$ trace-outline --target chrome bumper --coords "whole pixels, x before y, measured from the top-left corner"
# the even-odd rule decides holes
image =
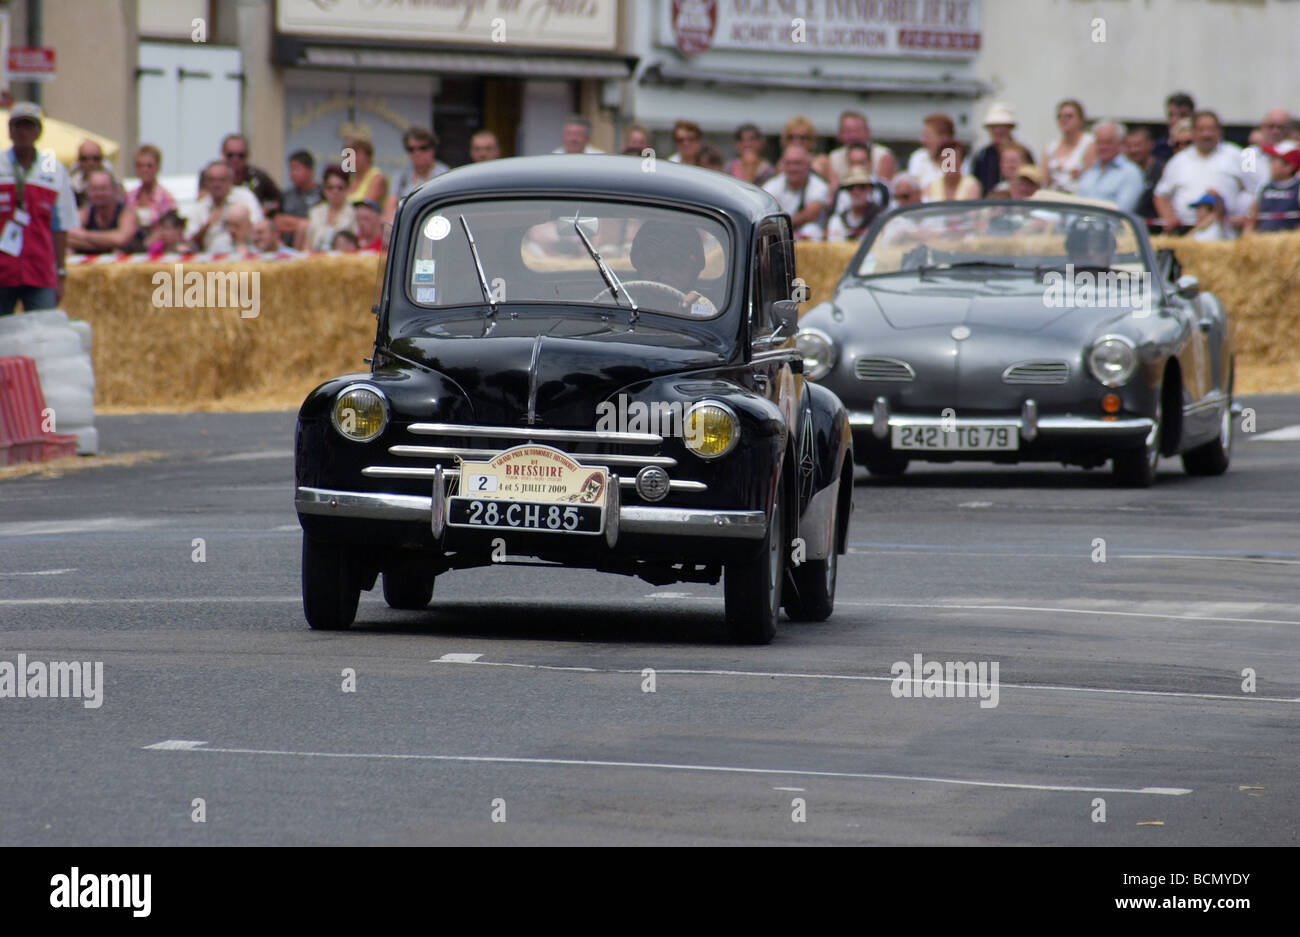
[[[871,411],[849,411],[849,424],[853,430],[870,430],[877,438],[886,439],[892,427],[947,427],[953,429],[973,426],[1017,428],[1024,442],[1032,442],[1040,434],[1061,435],[1101,433],[1106,435],[1145,436],[1154,428],[1154,421],[1144,417],[1132,417],[1109,419],[1073,416],[1038,416],[1036,410],[1026,411],[1019,417],[985,417],[945,419],[941,417],[888,414],[879,422]]]
[[[762,539],[766,532],[767,518],[763,511],[712,511],[682,508],[633,505],[621,505],[616,528],[619,533],[740,539]],[[298,513],[333,517],[430,523],[433,511],[433,496],[423,496],[332,490],[302,486],[297,488],[295,503]]]

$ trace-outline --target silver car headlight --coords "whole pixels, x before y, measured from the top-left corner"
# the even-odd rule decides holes
[[[387,422],[387,409],[385,397],[378,389],[365,385],[350,385],[342,390],[336,397],[331,413],[332,422],[336,430],[347,439],[359,442],[371,441],[383,432]]]
[[[1130,339],[1120,335],[1105,335],[1094,342],[1087,356],[1087,363],[1094,378],[1107,387],[1115,388],[1124,384],[1132,377],[1138,363],[1136,347]]]
[[[805,376],[816,381],[827,375],[835,364],[836,350],[834,343],[826,333],[814,328],[806,328],[797,332],[795,336],[796,349],[803,358]]]

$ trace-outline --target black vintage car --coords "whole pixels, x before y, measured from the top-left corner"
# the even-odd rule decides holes
[[[347,629],[355,618],[359,595],[382,575],[384,599],[393,608],[420,609],[430,603],[435,577],[453,570],[503,563],[546,563],[638,576],[653,584],[724,581],[726,621],[735,640],[770,642],[782,605],[792,619],[822,620],[832,613],[838,554],[845,550],[854,461],[846,410],[830,390],[805,381],[795,345],[794,260],[789,219],[769,194],[717,172],[620,156],[565,155],[503,160],[460,168],[420,187],[400,204],[375,310],[378,326],[370,372],[339,376],[314,390],[301,407],[296,435],[296,505],[303,532],[303,600],[308,624],[317,629]]]
[[[912,460],[1055,461],[1092,468],[1110,460],[1119,483],[1144,488],[1155,480],[1159,457],[1179,454],[1190,475],[1220,474],[1228,468],[1232,439],[1233,356],[1226,312],[1218,300],[1180,272],[1171,250],[1154,253],[1144,228],[1133,216],[1084,202],[1038,197],[1023,201],[995,200],[920,204],[885,215],[874,223],[830,298],[804,315],[797,338],[808,377],[834,390],[848,406],[858,460],[874,475],[900,475]]]

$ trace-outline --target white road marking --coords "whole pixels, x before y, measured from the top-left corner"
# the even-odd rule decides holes
[[[806,788],[796,787],[773,787],[772,790],[786,792],[805,792]]]
[[[1300,565],[1300,560],[1293,560],[1263,557],[1239,557],[1212,555],[1184,554],[1127,554],[1115,553],[1113,558],[1124,559],[1132,559],[1155,560],[1161,559],[1180,560],[1192,560],[1224,562],[1252,563],[1278,565]]]
[[[472,663],[477,661],[482,657],[481,653],[452,652],[443,655],[437,660],[441,662],[455,662]]]
[[[171,740],[144,748],[234,754],[316,758],[396,760],[576,767],[609,767],[714,773],[813,777],[931,783],[985,788],[1077,793],[1140,794],[1166,796],[1177,796],[1192,793],[1192,789],[1171,787],[1125,788],[1043,784],[879,773],[826,771],[807,769],[756,768],[732,766],[580,759],[422,754],[322,752],[206,747],[206,743],[180,743]]]
[[[1255,703],[1271,702],[1295,704],[1300,702],[1300,698],[1266,697],[1247,694],[1240,695],[1073,686],[1063,685],[1010,683],[999,680],[999,690],[1011,689],[1037,691],[1070,692],[1090,694],[1205,699]],[[795,672],[673,668],[655,667],[657,676],[669,675],[778,678],[814,680],[893,683],[899,678],[892,676]],[[643,669],[621,669],[490,661],[473,661],[478,666],[559,672],[622,675],[640,675]],[[956,682],[940,681],[943,686],[957,686]]]
[[[968,502],[959,503],[958,508],[974,509],[979,509],[988,508],[993,506],[993,502],[985,501],[972,501]]]
[[[657,592],[647,594],[642,598],[658,600],[673,600],[691,598],[691,594],[684,592],[673,592]]]
[[[878,602],[860,602],[846,601],[837,604],[856,607],[883,607],[960,610],[1034,612],[1152,618],[1194,621],[1263,624],[1300,625],[1300,620],[1291,620],[1178,614],[1163,612],[1138,612],[1114,610],[989,604],[985,605],[964,604],[904,603]]]
[[[1253,441],[1268,441],[1289,442],[1300,441],[1300,424],[1290,426],[1258,435],[1253,436]]]
[[[288,459],[293,457],[294,453],[292,449],[281,449],[277,450],[265,450],[237,453],[209,458],[203,461],[216,463],[235,462],[276,459]]]
[[[106,531],[114,532],[136,530],[159,526],[164,522],[160,519],[109,517],[87,518],[48,521],[13,522],[0,524],[0,537],[35,536],[101,532]]]
[[[297,532],[301,529],[301,525],[296,523],[292,524],[282,525],[272,528],[273,531],[280,532],[288,531]]]
[[[196,750],[201,746],[207,745],[207,741],[169,739],[161,742],[146,746],[145,749],[160,750]]]
[[[31,571],[9,572],[4,572],[0,573],[0,578],[27,576],[44,576],[59,575],[77,571],[76,568],[60,568],[55,569]]]
[[[90,599],[75,597],[53,597],[18,599],[0,599],[0,606],[33,606],[48,605],[52,606],[71,605],[89,606],[104,605],[140,605],[171,604],[194,605],[217,604],[265,604],[298,603],[302,601],[301,596],[259,597],[214,596],[212,597],[158,597]]]

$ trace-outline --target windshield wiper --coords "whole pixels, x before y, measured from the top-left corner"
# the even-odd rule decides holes
[[[497,312],[497,304],[491,292],[474,238],[464,215],[460,214],[459,220],[467,239],[474,261],[483,297],[491,310],[491,318],[495,319]]]
[[[938,272],[963,268],[985,268],[1026,270],[1030,268],[1017,264],[1000,261],[976,260],[937,264],[924,264],[917,267],[919,278],[924,279],[927,273]]]
[[[634,325],[639,315],[638,305],[623,286],[621,280],[613,270],[608,266],[582,229],[579,220],[580,206],[573,219],[574,228],[594,262],[617,302],[618,295],[620,291],[630,304],[630,314],[629,325]]]

